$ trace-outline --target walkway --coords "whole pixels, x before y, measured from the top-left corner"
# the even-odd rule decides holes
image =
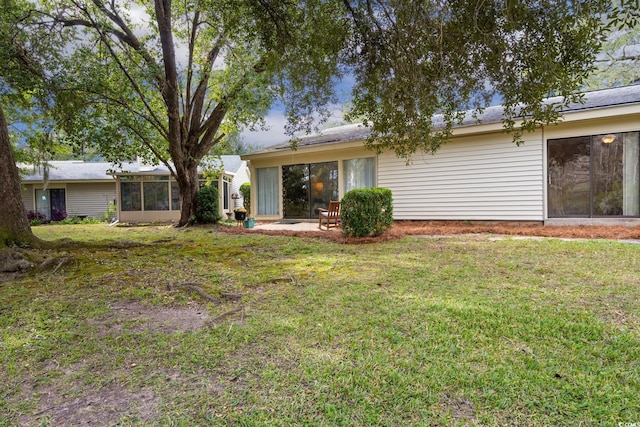
[[[254,229],[261,230],[276,230],[299,231],[322,231],[319,229],[318,226],[318,221],[309,222],[309,221],[285,221],[271,222],[257,222],[254,227]],[[341,231],[341,228],[331,228],[328,230],[332,232],[337,231]],[[327,231],[324,227],[322,230],[323,231]]]

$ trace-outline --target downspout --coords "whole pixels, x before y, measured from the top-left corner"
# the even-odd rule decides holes
[[[542,161],[543,171],[542,184],[543,206],[542,204],[543,210],[542,214],[543,220],[543,225],[547,223],[548,217],[548,181],[549,177],[548,172],[548,160],[547,143],[545,133],[545,126],[541,124]]]

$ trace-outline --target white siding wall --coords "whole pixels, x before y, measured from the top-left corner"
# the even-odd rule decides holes
[[[232,180],[231,187],[231,192],[240,194],[240,186],[246,182],[250,182],[248,170],[246,161],[243,161],[241,166]],[[243,198],[232,201],[233,205],[232,208],[239,207],[243,205]]]
[[[108,203],[116,198],[116,186],[115,179],[113,183],[70,183],[66,185],[66,206],[68,216],[83,215],[87,215],[101,219],[108,207]]]
[[[435,155],[416,154],[408,167],[405,159],[399,159],[392,154],[382,154],[378,160],[378,186],[391,189],[393,194],[394,218],[401,220],[485,220],[542,221],[544,216],[543,185],[543,149],[541,133],[525,135],[525,144],[518,147],[512,141],[510,136],[501,134],[483,135],[453,139],[442,147]]]
[[[25,209],[27,212],[35,210],[34,205],[34,189],[32,185],[27,184],[23,184],[21,187],[22,199]]]

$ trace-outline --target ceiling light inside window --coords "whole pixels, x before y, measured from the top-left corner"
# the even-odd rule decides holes
[[[610,144],[614,142],[616,140],[616,136],[613,134],[607,134],[602,137],[602,143],[606,144]]]

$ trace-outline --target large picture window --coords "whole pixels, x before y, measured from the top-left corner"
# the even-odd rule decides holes
[[[179,187],[177,182],[172,180],[171,185],[171,209],[174,210],[181,210],[181,203]]]
[[[143,186],[144,196],[144,211],[150,211],[169,210],[169,183],[165,181],[166,182],[144,182]]]
[[[626,132],[548,140],[548,214],[550,218],[561,217],[640,217],[640,151],[639,132]]]
[[[361,158],[346,160],[343,162],[344,178],[344,192],[359,188],[370,188],[375,186],[375,158],[372,157],[368,158]]]
[[[128,181],[127,177],[121,177],[120,179],[125,181],[120,183],[120,195],[121,211],[138,211],[142,210],[141,197],[141,182]]]
[[[123,175],[119,176],[120,184],[120,195],[121,211],[181,211],[181,198],[178,183],[168,175],[149,175],[139,176]],[[225,195],[230,192],[231,179],[223,176],[224,184],[227,187]],[[206,182],[205,179],[199,175],[199,183],[201,188]],[[229,207],[228,200],[224,205],[225,209]],[[214,181],[212,184],[218,187],[218,181]]]
[[[257,211],[258,215],[278,215],[278,167],[270,167],[268,168],[259,168],[256,170],[257,190]]]

